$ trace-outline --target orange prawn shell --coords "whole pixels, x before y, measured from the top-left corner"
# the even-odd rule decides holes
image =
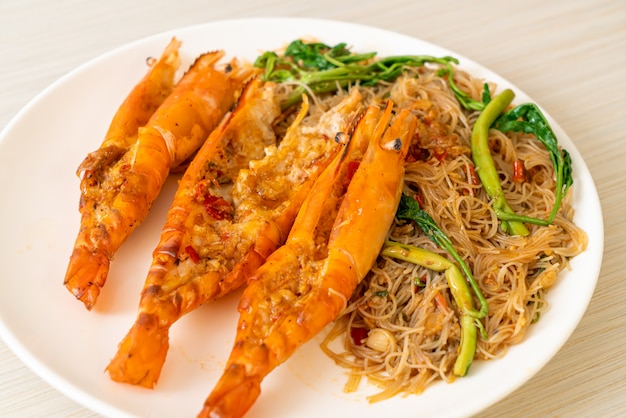
[[[374,263],[395,216],[395,212],[402,192],[403,182],[397,180],[404,178],[404,161],[411,139],[406,135],[415,131],[416,119],[408,110],[403,110],[386,132],[382,142],[375,142],[369,146],[381,148],[378,152],[368,152],[360,165],[364,168],[357,170],[348,187],[348,191],[334,224],[329,246],[329,261],[327,267],[337,263],[344,265],[342,271],[353,271],[358,280],[350,286],[356,286],[368,272]],[[348,293],[342,292],[346,297],[350,296],[352,289]],[[378,223],[387,227],[377,226]],[[379,186],[372,187],[373,183]]]
[[[399,201],[404,171],[404,160],[417,119],[408,112],[401,112],[388,130],[387,125],[391,117],[391,105],[389,105],[378,123],[364,158],[349,184],[335,217],[329,239],[326,256],[321,258],[315,235],[321,218],[330,216],[323,203],[332,195],[333,185],[342,180],[338,164],[341,160],[341,155],[325,169],[304,202],[285,245],[272,254],[259,269],[244,291],[239,306],[240,316],[235,343],[223,375],[207,399],[199,417],[238,417],[244,415],[260,394],[260,385],[265,376],[285,360],[300,346],[319,332],[338,315],[357,284],[371,268],[385,239]],[[366,114],[367,118],[377,118],[378,113],[373,111]],[[384,132],[383,143],[377,144]],[[372,215],[377,215],[376,222],[372,222]]]
[[[107,278],[111,258],[137,226],[142,223],[171,169],[191,156],[215,127],[234,102],[236,92],[241,85],[248,74],[226,72],[212,68],[224,56],[223,51],[201,55],[174,87],[171,93],[159,106],[144,127],[139,127],[137,139],[127,151],[119,153],[121,159],[108,161],[109,166],[101,166],[103,181],[89,185],[81,184],[83,191],[81,199],[81,224],[65,277],[64,284],[75,297],[83,302],[87,309],[92,309]],[[107,146],[101,150],[111,149]]]
[[[179,52],[181,42],[174,37],[163,51],[162,56],[151,64],[151,69],[133,89],[124,101],[113,118],[100,148],[114,145],[123,148],[130,146],[136,140],[138,129],[144,126],[161,104],[170,94],[173,89],[176,72],[181,63]]]

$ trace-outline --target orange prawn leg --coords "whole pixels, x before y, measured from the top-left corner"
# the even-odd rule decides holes
[[[172,92],[159,107],[144,127],[139,129],[138,138],[117,162],[104,171],[81,200],[81,225],[69,263],[64,282],[69,291],[90,310],[95,304],[101,288],[105,284],[111,258],[130,234],[144,219],[157,196],[171,168],[188,158],[205,140],[234,102],[234,95],[243,82],[233,71],[225,71],[215,67],[223,55],[223,51],[201,55],[174,88]]]
[[[251,280],[240,301],[240,317],[235,343],[223,375],[207,399],[199,417],[241,417],[252,405],[260,393],[261,382],[274,368],[286,360],[301,345],[318,333],[339,314],[357,283],[367,273],[383,243],[396,209],[392,202],[373,222],[369,215],[379,212],[363,197],[379,199],[389,196],[398,203],[397,191],[403,182],[403,161],[416,121],[407,111],[398,117],[384,135],[382,147],[379,142],[391,115],[389,108],[381,117],[374,110],[365,114],[364,121],[379,121],[374,131],[371,123],[360,122],[354,135],[363,134],[369,143],[365,156],[349,185],[345,195],[341,194],[343,174],[331,175],[338,167],[330,165],[319,178],[300,211],[285,245],[272,254]],[[361,246],[351,251],[351,245],[357,241],[366,241],[375,248],[360,254]],[[341,241],[350,242],[346,250],[335,250]],[[345,173],[350,162],[348,157],[339,173]],[[351,230],[352,219],[360,229]]]
[[[139,306],[139,312],[135,323],[121,343],[115,356],[106,369],[113,380],[152,388],[158,380],[169,347],[168,334],[170,326],[183,315],[220,293],[220,283],[234,263],[225,258],[237,259],[236,243],[244,241],[233,226],[233,207],[216,190],[217,181],[231,181],[241,168],[247,166],[250,159],[263,157],[265,146],[275,143],[276,139],[271,127],[274,120],[281,112],[273,92],[274,86],[254,79],[246,85],[235,109],[211,134],[192,161],[182,178],[167,216],[159,243],[153,253],[153,262],[146,279]],[[225,235],[231,236],[232,245],[228,247],[219,243]]]

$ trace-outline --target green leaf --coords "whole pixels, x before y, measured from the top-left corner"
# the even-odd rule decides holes
[[[447,236],[437,225],[427,212],[421,209],[417,201],[406,194],[402,194],[399,206],[396,213],[396,217],[399,219],[414,221],[423,232],[434,242],[440,247],[444,249],[449,246],[452,246],[452,242]]]
[[[482,96],[481,98],[483,103],[486,105],[491,101],[491,95],[488,84],[486,83],[484,83],[483,87],[483,91]]]
[[[346,47],[346,43],[341,43],[331,47],[323,43],[305,43],[301,40],[295,40],[287,47],[284,53],[285,57],[291,57],[298,66],[305,69],[325,70],[338,66],[326,58],[326,55],[331,58],[339,58],[343,56],[350,55],[350,51]]]
[[[510,110],[496,119],[492,127],[503,132],[511,131],[532,134],[543,144],[548,151],[555,171],[556,182],[555,199],[555,204],[548,218],[547,222],[552,223],[557,213],[563,198],[573,183],[571,157],[567,151],[560,149],[557,138],[545,117],[537,105],[530,103],[524,103]]]
[[[286,82],[297,82],[305,85],[294,90],[292,94],[281,105],[286,108],[300,101],[303,93],[310,91],[317,93],[331,92],[357,82],[365,86],[373,86],[383,81],[394,82],[408,67],[422,66],[428,63],[436,63],[446,65],[450,62],[458,62],[454,57],[436,57],[424,55],[412,55],[387,57],[379,60],[375,60],[376,52],[371,52],[356,54],[351,52],[343,42],[331,47],[323,43],[306,43],[300,40],[295,40],[288,45],[282,57],[273,52],[265,52],[255,60],[255,66],[264,69],[263,80],[281,83]]]
[[[482,111],[491,99],[491,97],[488,86],[485,82],[481,101],[474,100],[471,96],[459,88],[454,81],[454,71],[450,61],[447,65],[447,69],[439,72],[440,76],[448,75],[448,82],[452,91],[454,92],[456,98],[463,107],[469,110]]]

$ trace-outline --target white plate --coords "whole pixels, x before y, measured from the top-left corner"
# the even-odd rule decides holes
[[[170,351],[157,389],[150,390],[112,382],[103,370],[134,319],[139,295],[176,182],[170,180],[146,221],[122,247],[111,267],[109,278],[94,311],[88,312],[61,285],[79,222],[78,206],[79,189],[75,169],[87,153],[98,147],[112,116],[126,94],[146,71],[145,57],[158,56],[173,35],[183,41],[182,55],[187,66],[199,52],[224,48],[228,54],[253,60],[260,52],[281,46],[298,37],[314,36],[327,43],[347,42],[357,51],[379,51],[379,55],[410,54],[453,55],[461,60],[461,66],[476,76],[497,82],[500,87],[511,87],[517,93],[516,102],[531,101],[524,93],[497,75],[458,54],[407,36],[369,27],[330,21],[282,18],[222,21],[181,29],[137,41],[102,56],[78,68],[49,87],[17,115],[0,136],[0,191],[2,206],[0,255],[3,272],[0,282],[0,335],[17,355],[42,378],[68,396],[104,416],[195,416],[222,370],[235,333],[237,294],[203,307],[180,320],[172,329]],[[561,144],[571,152],[574,168],[575,220],[589,235],[588,250],[573,260],[570,271],[563,274],[547,297],[553,308],[532,327],[524,343],[514,347],[500,360],[474,363],[470,375],[451,384],[437,383],[420,396],[398,397],[370,406],[364,397],[377,389],[366,385],[356,394],[342,393],[347,374],[320,351],[317,340],[311,341],[265,380],[261,397],[250,411],[249,417],[392,416],[466,416],[479,412],[519,387],[549,361],[570,336],[585,311],[594,290],[600,268],[603,246],[603,225],[597,192],[586,165],[568,136],[549,118]]]

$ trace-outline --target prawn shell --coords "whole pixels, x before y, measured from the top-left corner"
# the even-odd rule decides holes
[[[86,204],[88,199],[82,199],[81,225],[65,277],[64,284],[75,297],[83,302],[88,310],[92,309],[107,278],[110,261],[118,249],[139,224],[143,222],[172,168],[189,158],[203,143],[235,101],[235,94],[245,79],[236,78],[234,71],[225,72],[214,67],[224,55],[223,50],[201,55],[173,88],[172,92],[160,105],[144,127],[139,127],[137,139],[116,164],[110,167],[110,182],[93,185],[101,190],[95,193],[102,199]]]
[[[399,199],[404,176],[404,159],[417,120],[407,111],[402,111],[388,129],[392,109],[390,104],[381,115],[376,109],[369,109],[355,131],[355,138],[362,134],[369,140],[366,152],[343,197],[334,196],[342,179],[342,162],[346,167],[351,159],[339,154],[319,177],[301,208],[286,243],[269,257],[264,265],[259,268],[244,291],[239,306],[240,317],[235,342],[223,374],[204,404],[199,417],[241,417],[247,412],[261,392],[260,386],[265,376],[291,356],[295,350],[318,333],[339,314],[357,284],[365,275],[374,262],[391,225]],[[319,259],[318,235],[328,220],[328,216],[335,216],[329,237],[327,256]],[[336,199],[340,204],[336,216],[327,210],[327,199]],[[386,145],[400,139],[400,147]],[[374,130],[371,121],[378,121]]]
[[[110,229],[94,220],[93,212],[107,197],[106,191],[102,191],[100,185],[109,169],[116,164],[137,140],[139,127],[144,126],[173,90],[175,83],[175,74],[180,65],[179,50],[181,43],[174,37],[163,51],[161,56],[129,93],[114,115],[99,149],[88,154],[78,167],[77,174],[81,180],[80,184],[81,194],[79,205],[81,216],[81,226],[70,259],[64,283],[77,299],[82,301],[89,310],[96,302],[100,288],[105,281],[108,274],[111,255],[107,249],[115,246],[110,235]]]
[[[137,319],[119,345],[116,353],[106,369],[112,380],[152,388],[158,381],[169,347],[169,326],[181,316],[220,294],[225,271],[209,271],[184,283],[177,273],[180,252],[184,252],[183,243],[196,200],[198,178],[205,176],[206,165],[222,157],[224,147],[234,137],[246,134],[252,130],[247,111],[254,111],[254,107],[262,107],[268,115],[278,115],[278,105],[273,112],[264,94],[263,83],[255,77],[243,87],[243,91],[234,110],[226,115],[197,152],[180,181],[161,233],[160,240],[153,252],[153,260],[142,291]],[[270,124],[274,117],[264,122]],[[213,222],[226,222],[221,219]],[[265,144],[260,143],[261,150]]]

